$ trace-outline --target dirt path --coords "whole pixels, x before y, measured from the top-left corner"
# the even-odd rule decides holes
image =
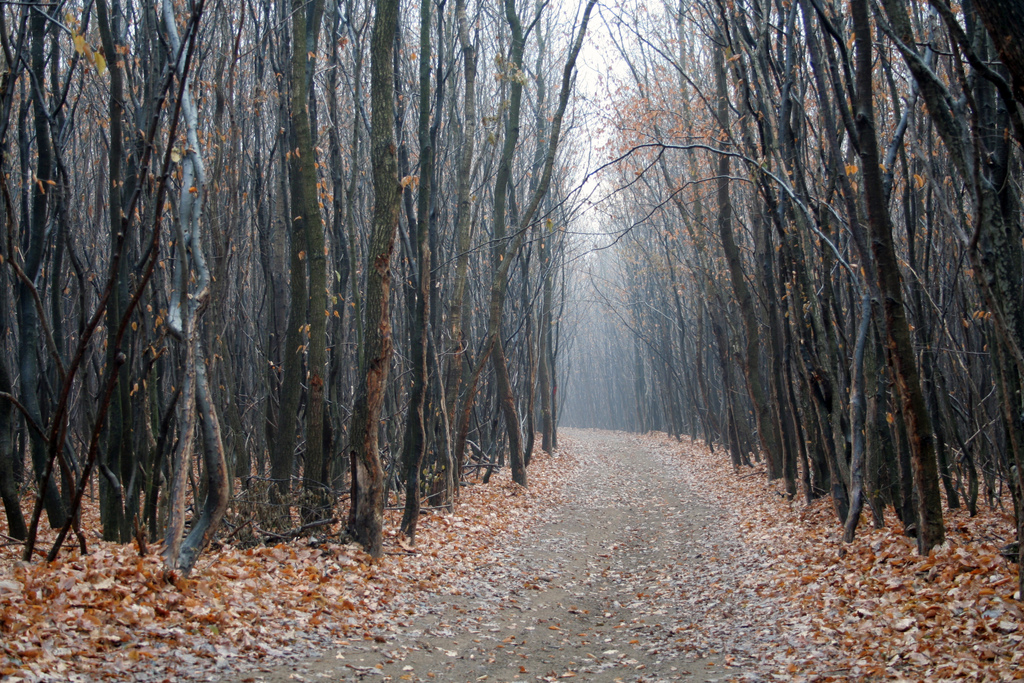
[[[341,641],[321,658],[269,671],[250,673],[233,680],[268,682],[339,680],[426,681],[534,681],[576,677],[589,681],[712,681],[750,678],[754,654],[745,648],[764,635],[765,607],[743,587],[743,576],[762,564],[729,530],[735,523],[722,510],[702,504],[668,454],[624,434],[568,432],[580,446],[580,463],[567,486],[568,503],[551,510],[542,524],[516,543],[496,550],[498,561],[466,579],[455,594],[425,595],[409,627],[384,640]]]

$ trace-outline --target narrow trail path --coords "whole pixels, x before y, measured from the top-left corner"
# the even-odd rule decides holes
[[[527,535],[495,551],[498,561],[465,578],[455,594],[432,594],[424,601],[422,613],[410,617],[412,626],[383,641],[363,640],[342,641],[320,658],[284,668],[244,675],[244,680],[268,682],[338,680],[427,681],[526,681],[576,678],[596,682],[752,680],[757,653],[747,649],[772,638],[768,607],[743,583],[744,576],[762,566],[762,560],[738,540],[733,519],[721,509],[702,503],[680,472],[677,457],[623,433],[567,432],[579,445],[579,459],[566,488],[567,502],[550,510],[540,524]]]

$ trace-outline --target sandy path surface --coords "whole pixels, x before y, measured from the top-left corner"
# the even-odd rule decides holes
[[[589,432],[567,432],[578,444],[579,462],[572,470],[565,503],[551,509],[533,531],[495,550],[496,561],[464,579],[452,592],[425,595],[409,625],[390,637],[373,640],[341,640],[321,657],[281,668],[243,674],[232,680],[258,682],[365,680],[398,681],[526,681],[577,678],[588,681],[695,681],[754,680],[755,644],[766,634],[767,606],[742,584],[745,574],[762,566],[762,560],[744,546],[732,530],[736,522],[720,509],[703,504],[678,468],[676,456],[626,434]]]

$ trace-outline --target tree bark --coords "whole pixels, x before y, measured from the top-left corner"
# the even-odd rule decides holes
[[[844,527],[844,541],[848,543],[853,541],[865,500],[866,436],[865,356],[865,352],[871,320],[871,306],[870,297],[865,286],[862,294],[861,317],[857,334],[852,365],[852,378],[850,395],[851,431],[852,441],[850,507]]]
[[[0,498],[4,506],[10,536],[18,540],[26,540],[28,532],[20,502],[15,478],[14,467],[15,452],[11,439],[14,411],[10,401],[0,398]],[[10,394],[12,388],[6,360],[0,358],[0,391]],[[6,319],[6,312],[0,312],[0,320]]]
[[[855,60],[857,91],[855,122],[859,138],[859,151],[864,182],[864,193],[871,238],[871,247],[876,263],[879,288],[882,297],[892,364],[901,401],[909,439],[915,491],[917,495],[918,549],[922,555],[945,540],[933,432],[919,377],[903,298],[901,278],[882,181],[875,129],[873,103],[871,30],[866,0],[851,0],[855,39]]]
[[[310,97],[309,89],[315,64],[308,55],[316,55],[316,38],[323,12],[323,1],[292,0],[291,123],[295,145],[290,160],[290,173],[293,241],[305,247],[305,257],[296,272],[293,260],[292,279],[305,281],[308,262],[308,306],[292,300],[294,320],[307,322],[307,393],[305,463],[303,477],[304,499],[302,517],[305,524],[329,517],[330,503],[324,446],[324,416],[325,378],[327,374],[326,334],[327,312],[327,251],[319,198],[314,133],[311,128],[309,107]],[[286,384],[289,377],[301,376],[302,356],[297,347],[289,354],[290,345],[286,343],[285,368]],[[283,429],[279,435],[282,450],[277,456],[286,460],[294,448],[295,428]],[[284,391],[290,400],[297,400],[299,383],[294,387],[285,386]],[[286,413],[293,419],[297,406],[286,406],[282,400],[282,424]],[[293,287],[293,294],[297,296],[304,287]],[[299,311],[307,313],[300,318]]]
[[[183,385],[178,446],[172,464],[171,512],[165,538],[164,558],[167,568],[189,574],[203,548],[210,542],[227,508],[229,496],[229,485],[218,417],[210,393],[199,325],[210,296],[211,275],[205,257],[201,221],[206,181],[199,136],[198,113],[189,87],[191,82],[186,71],[186,55],[179,37],[171,0],[164,0],[162,7],[163,23],[169,39],[172,59],[179,78],[184,82],[181,89],[181,109],[186,127],[187,148],[182,156],[182,179],[177,226],[175,276],[168,316],[168,326],[184,345]],[[201,426],[206,496],[202,514],[194,519],[191,531],[184,540],[186,486],[191,472],[195,422],[198,416]]]
[[[518,246],[511,248],[506,244],[507,199],[514,154],[518,143],[523,86],[526,78],[521,77],[525,38],[514,0],[504,0],[505,17],[512,34],[510,51],[503,76],[509,84],[508,106],[505,123],[505,133],[495,181],[492,215],[493,226],[492,235],[493,242],[492,257],[493,276],[490,299],[488,333],[489,354],[496,375],[499,403],[505,423],[509,444],[513,481],[523,486],[527,486],[526,473],[522,460],[521,439],[518,414],[513,395],[501,338],[501,326],[507,282],[505,276],[518,251]]]
[[[30,64],[35,84],[32,88],[32,105],[37,161],[35,175],[38,181],[32,184],[31,212],[21,247],[24,255],[22,269],[27,281],[19,279],[16,289],[17,316],[21,334],[18,345],[18,353],[21,388],[21,403],[38,426],[43,424],[39,393],[43,370],[39,350],[42,339],[39,314],[29,282],[35,281],[41,269],[45,244],[49,208],[46,188],[55,175],[51,135],[47,110],[42,91],[45,81],[44,62],[44,45],[49,29],[47,7],[41,2],[30,13]],[[65,504],[53,479],[43,482],[47,461],[47,446],[40,434],[30,429],[28,433],[31,447],[31,456],[37,482],[43,486],[41,493],[51,528],[63,527],[66,515]],[[112,170],[121,163],[120,151],[113,148],[114,131],[112,127],[109,157]],[[110,184],[112,198],[118,192],[113,177]],[[112,88],[111,108],[117,95]],[[115,218],[120,229],[120,213]],[[111,208],[111,221],[116,216]]]
[[[717,180],[718,212],[717,226],[728,266],[734,295],[739,305],[746,339],[744,350],[744,365],[746,372],[748,390],[754,409],[760,443],[769,464],[769,476],[773,479],[782,476],[781,459],[782,455],[774,423],[772,419],[759,366],[760,331],[755,314],[752,297],[744,276],[741,255],[733,233],[732,216],[732,205],[730,199],[730,158],[724,154],[718,156]],[[724,136],[730,136],[728,123],[729,105],[724,60],[722,49],[714,48],[713,53],[716,88],[718,123]]]
[[[554,449],[554,425],[552,405],[553,401],[552,388],[551,340],[553,283],[551,251],[553,247],[553,224],[540,239],[541,269],[541,276],[543,280],[542,304],[538,326],[539,330],[539,387],[541,404],[542,449],[550,455]]]
[[[429,235],[430,209],[433,175],[433,143],[430,133],[430,77],[432,0],[420,0],[419,88],[419,110],[418,131],[420,158],[415,247],[417,260],[417,275],[415,308],[413,312],[411,353],[413,366],[413,385],[411,389],[403,456],[406,485],[404,510],[400,530],[414,542],[420,511],[420,474],[427,441],[424,407],[428,376],[428,358],[427,353],[432,285]]]
[[[459,443],[460,420],[454,419],[455,407],[459,397],[466,342],[463,327],[463,308],[466,292],[471,241],[471,219],[472,207],[470,190],[476,130],[476,86],[477,58],[476,47],[469,37],[469,22],[466,15],[465,0],[456,0],[457,28],[464,65],[463,128],[458,170],[457,191],[456,247],[456,272],[449,312],[449,356],[445,376],[446,409],[456,446],[456,452],[454,480],[457,487],[461,476],[461,453],[464,446]]]
[[[116,59],[109,64],[111,89],[108,114],[110,118],[110,140],[108,154],[108,215],[112,245],[122,229],[122,171],[124,146],[123,133],[124,98],[123,75]],[[103,460],[107,472],[117,474],[121,472],[122,460],[130,461],[131,427],[130,407],[126,401],[127,396],[120,385],[111,402]],[[104,540],[124,542],[130,538],[124,514],[123,487],[100,477],[100,509]],[[114,358],[117,352],[112,343],[121,317],[126,290],[127,263],[122,259],[111,294],[106,313],[107,336],[106,365],[109,370],[115,367]],[[106,0],[97,0],[97,14],[101,40],[105,54],[117,54],[115,37],[111,28],[110,12]],[[127,381],[126,374],[129,368],[125,364],[118,367],[123,379]]]
[[[383,495],[383,474],[378,446],[379,421],[392,350],[392,335],[389,311],[390,283],[390,264],[399,218],[400,198],[393,110],[394,98],[393,46],[398,17],[398,0],[377,0],[371,43],[371,161],[375,202],[373,212],[372,231],[366,263],[367,275],[365,306],[364,351],[352,420],[350,450],[353,462],[353,495],[349,531],[375,559],[382,555]]]

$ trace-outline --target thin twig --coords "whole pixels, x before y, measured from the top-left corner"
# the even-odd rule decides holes
[[[21,403],[17,397],[7,392],[0,392],[0,399],[5,399],[11,402],[13,406],[21,412],[29,427],[36,432],[45,443],[49,443],[49,438],[47,434],[28,411],[26,407]]]
[[[336,523],[340,521],[338,518],[330,518],[330,519],[314,521],[281,534],[261,529],[253,523],[253,530],[262,535],[283,540],[292,540],[300,536],[307,530]]]
[[[237,527],[226,537],[220,541],[222,544],[226,544],[246,527],[252,525],[253,521],[252,519],[249,519]],[[227,521],[226,524],[231,525]]]

